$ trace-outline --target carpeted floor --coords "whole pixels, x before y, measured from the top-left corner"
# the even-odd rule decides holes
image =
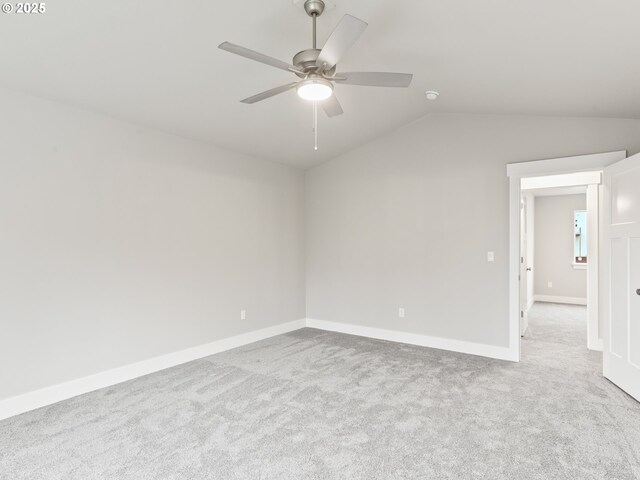
[[[0,478],[9,480],[28,479],[100,480],[163,479],[297,479],[519,479],[604,479],[619,480],[640,478],[640,405],[600,376],[601,354],[586,351],[586,310],[582,307],[536,303],[530,315],[530,331],[523,341],[523,361],[518,364],[309,329],[300,330],[75,398],[0,422]]]

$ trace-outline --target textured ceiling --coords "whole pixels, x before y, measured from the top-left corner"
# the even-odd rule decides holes
[[[430,112],[503,113],[640,118],[640,2],[592,0],[492,0],[471,2],[467,0],[334,0],[336,6],[320,18],[318,28],[320,45],[345,12],[369,22],[369,28],[339,66],[339,70],[383,70],[415,73],[413,86],[406,90],[337,85],[336,90],[346,114],[335,118],[320,117],[318,152],[313,151],[311,106],[299,99],[293,91],[251,106],[238,102],[244,97],[293,80],[294,75],[217,50],[218,43],[227,40],[287,61],[298,51],[310,47],[310,19],[290,0],[201,1],[177,2],[143,0],[119,1],[59,0],[47,3],[47,13],[36,15],[0,14],[0,85],[255,155],[304,167],[329,159]],[[429,102],[423,98],[427,88],[442,92],[439,101]]]

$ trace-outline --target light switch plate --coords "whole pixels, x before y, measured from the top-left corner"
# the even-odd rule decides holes
[[[489,251],[487,254],[487,261],[490,262],[494,262],[495,258],[494,252],[493,251]]]

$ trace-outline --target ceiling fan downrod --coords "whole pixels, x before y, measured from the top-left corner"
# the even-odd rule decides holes
[[[312,48],[315,49],[317,48],[316,37],[316,24],[317,14],[313,14],[312,19]]]
[[[312,48],[315,50],[317,47],[316,24],[317,17],[319,17],[323,13],[325,6],[324,0],[305,0],[304,7],[306,12],[312,19]]]

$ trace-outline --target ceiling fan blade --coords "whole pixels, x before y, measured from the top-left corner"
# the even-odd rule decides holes
[[[327,40],[316,61],[316,65],[324,70],[329,70],[340,61],[343,56],[351,47],[365,30],[368,24],[365,22],[350,15],[344,15]]]
[[[382,72],[350,72],[342,73],[342,72],[336,75],[336,83],[355,85],[383,87],[408,87],[412,80],[413,74]],[[340,78],[342,77],[347,78],[343,80]]]
[[[287,91],[293,89],[297,85],[297,81],[289,84],[277,87],[255,95],[242,100],[241,101],[242,103],[251,104],[258,102]]]
[[[340,103],[334,93],[331,96],[321,102],[320,102],[323,109],[328,117],[333,117],[342,114],[343,110]]]
[[[284,70],[294,72],[302,72],[300,69],[290,64],[238,45],[227,42],[223,42],[217,47],[223,50],[239,55],[252,60],[278,68]]]

